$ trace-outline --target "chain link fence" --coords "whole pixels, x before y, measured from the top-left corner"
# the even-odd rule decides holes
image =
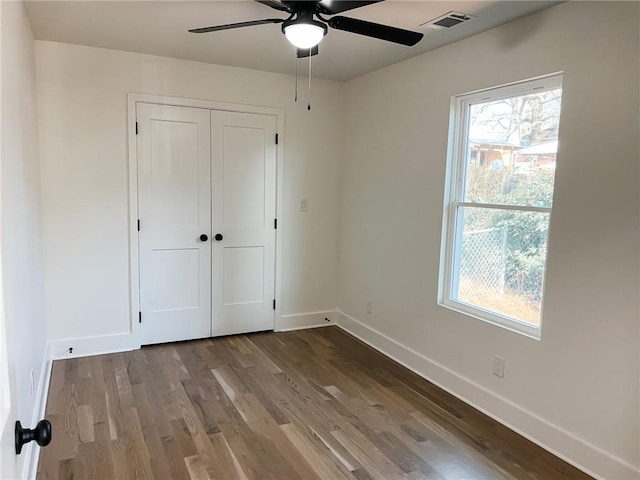
[[[460,276],[468,278],[477,289],[489,289],[496,293],[503,294],[505,289],[507,228],[489,228],[480,230],[463,232],[460,256]]]

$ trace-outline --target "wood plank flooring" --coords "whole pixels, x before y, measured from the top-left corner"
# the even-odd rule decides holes
[[[360,479],[528,479],[549,480],[588,479],[588,476],[458,400],[335,327],[284,333],[262,333],[145,347],[137,351],[54,362],[46,415],[53,427],[53,442],[42,450],[38,472],[39,479]]]

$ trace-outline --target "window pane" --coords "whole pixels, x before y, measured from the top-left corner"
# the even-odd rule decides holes
[[[452,298],[459,301],[533,325],[538,326],[540,322],[543,280],[546,257],[549,213],[545,213],[468,207],[459,207],[460,237],[455,240],[458,247],[456,252]]]
[[[466,177],[464,201],[470,202],[551,207],[556,160],[557,143],[562,89],[557,89],[528,95],[524,95],[483,103],[474,104],[469,107],[469,118],[466,160]]]

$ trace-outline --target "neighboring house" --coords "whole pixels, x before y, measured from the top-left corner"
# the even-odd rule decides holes
[[[470,153],[470,164],[475,165],[484,166],[492,168],[500,168],[512,166],[514,161],[513,158],[514,153],[520,149],[520,145],[516,145],[506,142],[500,142],[493,140],[471,138],[469,142],[470,146],[469,155]]]
[[[515,164],[518,169],[522,170],[532,168],[555,169],[558,145],[558,141],[551,141],[529,146],[515,152]]]

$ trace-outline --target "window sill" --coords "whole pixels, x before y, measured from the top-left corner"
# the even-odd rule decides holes
[[[461,314],[472,317],[495,326],[503,328],[512,332],[517,333],[532,339],[541,341],[541,327],[537,327],[511,318],[493,313],[465,303],[452,300],[444,300],[437,303],[441,306],[449,309]]]

